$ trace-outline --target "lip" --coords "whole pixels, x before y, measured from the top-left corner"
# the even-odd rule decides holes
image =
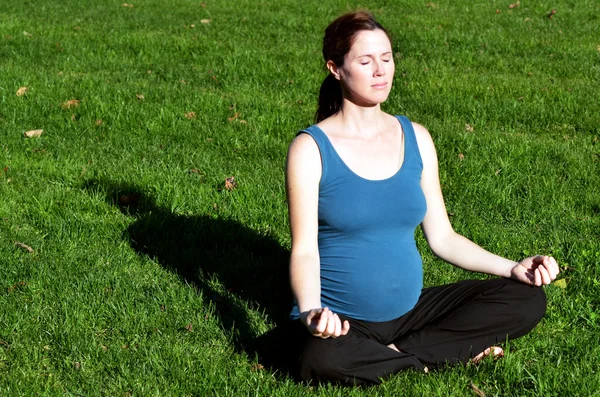
[[[387,82],[383,82],[385,83],[374,84],[370,86],[373,88],[378,89],[382,89],[387,88],[388,84]]]

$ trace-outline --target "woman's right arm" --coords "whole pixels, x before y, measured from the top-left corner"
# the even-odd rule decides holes
[[[318,249],[318,204],[319,186],[322,170],[320,153],[317,144],[309,134],[299,134],[289,147],[286,170],[286,186],[292,243],[290,262],[290,282],[292,291],[300,312],[300,318],[311,334],[323,338],[340,336],[348,332],[349,326],[347,322],[341,323],[339,317],[328,309],[321,307],[320,266],[320,261]]]

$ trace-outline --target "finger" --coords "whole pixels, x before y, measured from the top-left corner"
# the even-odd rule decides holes
[[[554,257],[549,257],[548,260],[548,267],[553,270],[552,271],[555,277],[560,273],[560,269],[557,262]]]
[[[551,283],[552,279],[549,274],[548,271],[545,266],[541,265],[543,266],[539,266],[538,269],[540,273],[542,285],[546,285]]]
[[[327,308],[323,309],[321,309],[318,314],[319,316],[318,322],[315,328],[315,330],[318,334],[322,334],[326,329],[327,323]]]
[[[341,332],[341,322],[338,315],[336,314],[334,314],[334,320],[335,326],[334,331],[332,335],[333,337],[337,337],[340,336]]]
[[[341,335],[345,335],[349,332],[350,326],[349,322],[346,319],[343,324],[343,326],[341,331]]]
[[[335,328],[335,320],[334,316],[335,316],[332,312],[328,312],[328,317],[327,321],[328,321],[326,330],[324,333],[325,335],[330,336],[334,334]]]
[[[551,259],[553,258],[549,258],[544,262],[544,266],[547,271],[549,276],[550,276],[551,281],[555,279],[558,273],[558,269],[555,268],[552,260]]]
[[[539,268],[536,268],[534,272],[534,285],[539,286],[541,286],[542,285],[541,276]]]

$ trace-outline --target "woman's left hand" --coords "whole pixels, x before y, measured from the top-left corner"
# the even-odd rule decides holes
[[[560,271],[560,270],[556,261],[552,256],[537,256],[526,258],[517,263],[518,264],[511,269],[511,278],[522,282],[526,284],[538,286],[550,284],[556,277]]]

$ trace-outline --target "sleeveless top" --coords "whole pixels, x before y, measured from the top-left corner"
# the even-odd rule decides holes
[[[422,263],[414,237],[415,229],[422,221],[426,212],[426,201],[420,185],[423,166],[412,124],[405,116],[397,116],[404,134],[404,160],[400,169],[391,177],[381,180],[369,180],[356,175],[342,160],[323,131],[315,125],[299,133],[307,133],[315,140],[320,151],[322,166],[322,174],[319,185],[318,212],[318,247],[320,260],[321,304],[334,312],[354,319],[372,322],[381,322],[396,319],[412,309],[420,296],[422,285]],[[299,318],[298,306],[295,302],[289,318],[294,319]]]

